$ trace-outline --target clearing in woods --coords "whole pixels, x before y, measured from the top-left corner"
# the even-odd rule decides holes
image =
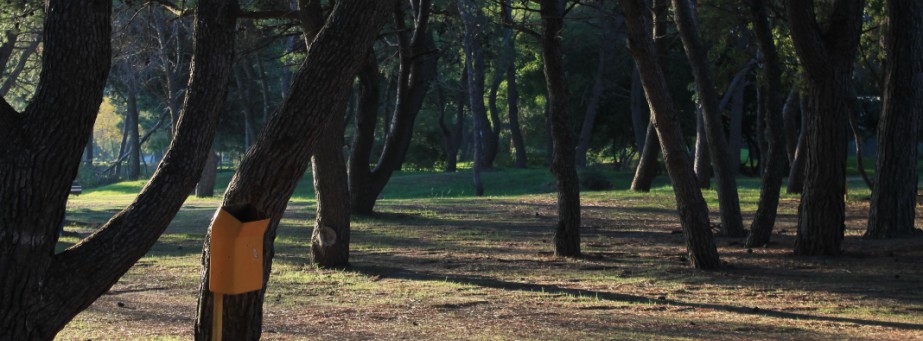
[[[506,170],[485,173],[486,194],[499,193],[503,196],[471,197],[470,173],[404,173],[392,180],[373,217],[356,217],[353,221],[351,268],[343,270],[319,270],[308,263],[308,248],[315,207],[309,178],[303,180],[291,202],[276,241],[276,257],[266,295],[263,338],[269,340],[339,339],[568,339],[857,339],[900,340],[923,339],[923,238],[877,241],[862,240],[868,208],[868,191],[860,181],[851,183],[844,256],[833,258],[792,256],[798,196],[784,195],[771,246],[744,250],[740,239],[718,238],[719,251],[727,267],[718,271],[697,271],[687,266],[671,189],[663,182],[649,194],[626,192],[630,174],[601,171],[614,185],[614,190],[583,193],[582,260],[553,258],[550,240],[556,213],[553,179],[546,169]],[[190,198],[153,250],[105,295],[71,322],[57,338],[63,340],[191,340],[199,278],[202,241],[210,218],[221,200]],[[86,191],[69,202],[66,231],[58,249],[73,245],[132,199],[144,182],[131,182]],[[741,204],[747,221],[752,218],[758,194],[757,179],[741,180]],[[713,222],[718,220],[714,191],[706,191]]]

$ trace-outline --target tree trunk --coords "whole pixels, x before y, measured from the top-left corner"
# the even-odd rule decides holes
[[[703,114],[701,107],[698,107],[695,114],[696,116],[696,137],[695,148],[694,169],[699,188],[710,188],[710,182],[713,172],[711,165],[711,158],[707,147],[706,136]]]
[[[549,107],[554,154],[551,168],[556,177],[558,210],[558,221],[554,232],[555,256],[576,257],[581,256],[580,245],[580,203],[579,182],[575,161],[575,145],[569,123],[567,108],[568,101],[564,66],[561,47],[561,33],[564,27],[564,0],[541,0],[542,29],[542,53]]]
[[[465,69],[467,73],[467,84],[469,105],[474,121],[474,154],[473,177],[476,197],[485,194],[481,175],[482,168],[491,168],[491,147],[496,141],[487,118],[486,110],[484,103],[484,76],[485,64],[479,40],[480,36],[481,15],[480,10],[475,3],[468,0],[459,0],[458,7],[464,26],[464,37]]]
[[[781,77],[782,72],[781,65],[772,34],[772,27],[769,20],[767,0],[754,0],[751,4],[751,11],[757,43],[762,52],[764,65],[762,81],[766,101],[762,104],[763,115],[768,147],[768,155],[761,181],[760,198],[755,216],[750,227],[750,233],[746,242],[746,247],[756,247],[765,245],[769,242],[776,218],[782,179],[785,175],[786,153],[784,134]]]
[[[889,21],[886,30],[885,46],[887,57],[883,106],[878,136],[878,153],[876,178],[870,203],[870,216],[865,237],[870,238],[885,238],[911,234],[914,230],[914,224],[918,178],[917,169],[917,144],[923,96],[923,32],[923,20],[919,17],[923,10],[923,3],[916,1],[902,1],[888,0],[887,9]]]
[[[673,0],[674,14],[674,19],[693,72],[702,107],[708,145],[716,180],[716,187],[718,195],[722,234],[734,237],[742,237],[747,234],[743,227],[739,204],[735,174],[731,168],[730,155],[723,129],[717,94],[710,70],[704,45],[700,37],[693,6],[688,0]]]
[[[89,166],[92,166],[94,161],[95,141],[94,136],[91,132],[88,141],[84,150],[84,163]]]
[[[658,172],[658,156],[661,152],[662,147],[660,145],[656,130],[653,125],[649,123],[646,132],[644,146],[646,147],[641,152],[638,165],[631,186],[631,191],[644,192],[649,192],[651,188],[652,183]],[[669,12],[668,0],[653,0],[652,7],[652,16],[651,20],[653,32],[653,39],[656,50],[656,56],[662,72],[669,73],[670,66],[667,60],[668,55],[669,43],[667,39],[667,26],[670,21],[668,16]]]
[[[644,96],[639,73],[636,66],[633,66],[632,73],[630,105],[632,124],[635,140],[635,147],[639,154],[644,150],[647,130],[647,124],[649,120],[645,120],[645,114],[649,119],[649,113],[644,112],[647,107]]]
[[[369,0],[337,1],[328,17],[325,26],[313,41],[302,65],[291,86],[291,94],[276,115],[271,118],[246,157],[242,161],[225,194],[223,207],[251,205],[268,216],[270,221],[264,240],[264,288],[253,292],[224,296],[224,314],[223,335],[231,335],[236,339],[255,340],[260,338],[262,326],[262,306],[266,283],[271,272],[276,232],[278,225],[299,180],[306,170],[308,161],[329,122],[333,120],[332,112],[344,106],[349,96],[349,89],[386,17],[391,2]],[[195,329],[195,339],[200,340],[212,339],[213,295],[208,289],[208,268],[210,259],[209,234],[206,239],[202,262],[204,268],[199,295],[198,312]]]
[[[351,206],[354,213],[363,214],[372,214],[375,203],[394,171],[400,169],[410,143],[413,132],[413,126],[431,82],[435,78],[437,71],[437,56],[432,52],[436,49],[432,33],[428,28],[431,5],[431,0],[415,0],[413,4],[415,25],[412,30],[405,27],[404,3],[400,2],[393,7],[395,22],[398,29],[399,53],[399,72],[397,80],[397,90],[395,107],[385,140],[382,153],[374,169],[367,171],[349,172],[350,179],[357,176],[368,176],[364,179],[351,179]],[[350,166],[353,170],[363,165],[356,164]],[[356,187],[360,183],[365,185]],[[366,162],[365,167],[370,167]]]
[[[787,193],[802,193],[804,180],[805,166],[805,155],[807,147],[805,144],[805,139],[807,127],[807,114],[808,116],[807,97],[801,97],[798,106],[799,106],[800,128],[799,130],[794,158],[791,164],[789,174],[789,180],[787,188]]]
[[[349,262],[350,222],[349,191],[347,179],[346,165],[343,153],[345,126],[344,119],[346,108],[344,101],[342,108],[336,108],[330,113],[334,116],[316,147],[316,151],[312,157],[313,179],[317,206],[315,224],[311,240],[311,258],[313,263],[323,268],[341,268],[347,266]]]
[[[731,102],[730,115],[730,130],[728,142],[730,167],[730,172],[735,176],[740,173],[741,165],[740,152],[743,147],[743,138],[742,134],[744,110],[744,98],[746,83],[745,81],[733,90],[733,98]],[[758,122],[757,127],[761,126]]]
[[[801,121],[800,105],[801,101],[797,88],[793,86],[785,102],[783,109],[783,116],[785,132],[785,139],[787,155],[790,168],[794,163],[796,150],[798,145],[800,121]]]
[[[127,137],[127,150],[129,154],[127,168],[126,178],[132,181],[140,179],[140,164],[141,158],[139,128],[139,110],[137,104],[137,84],[129,84],[127,96],[127,108],[125,126]]]
[[[194,174],[201,172],[225,98],[228,71],[232,56],[236,1],[198,1],[196,52],[194,59],[203,61],[195,70],[189,87],[199,89],[206,73],[209,82],[186,101],[187,115],[168,153],[152,179],[133,202],[82,242],[60,253],[54,251],[72,179],[76,175],[81,153],[91,133],[111,65],[111,1],[50,0],[46,5],[42,67],[38,90],[24,113],[18,114],[4,101],[0,100],[0,126],[7,127],[0,135],[0,142],[7,147],[0,154],[0,203],[19,202],[21,210],[0,210],[0,304],[0,339],[25,340],[50,340],[75,316],[108,290],[157,241],[195,184]],[[30,236],[27,241],[14,236]]]
[[[16,31],[19,31],[17,30],[8,29],[4,31],[4,39],[0,47],[0,75],[4,75],[8,63],[14,51],[15,46],[20,34]]]
[[[376,200],[377,193],[367,190],[372,180],[371,170],[369,164],[375,140],[375,133],[378,116],[380,92],[380,82],[378,61],[374,49],[369,49],[362,68],[357,75],[359,87],[358,103],[355,132],[350,150],[351,150],[348,165],[348,183],[350,197],[351,211],[355,213],[366,212],[371,212]]]
[[[808,94],[805,165],[804,184],[798,218],[798,233],[794,250],[798,255],[840,255],[844,231],[845,207],[844,199],[847,135],[847,113],[850,109],[849,92],[852,86],[852,72],[858,45],[864,0],[837,0],[830,5],[830,21],[821,28],[817,21],[813,2],[788,0],[787,7],[794,45],[805,72]]]
[[[578,141],[576,152],[576,166],[579,168],[587,168],[587,154],[591,140],[594,125],[599,112],[599,108],[603,93],[605,89],[604,77],[609,58],[608,51],[612,45],[609,42],[609,29],[607,21],[604,18],[600,24],[602,27],[602,41],[599,48],[597,68],[587,105],[580,131]]]
[[[719,256],[710,230],[707,205],[696,182],[691,161],[685,147],[673,103],[661,65],[657,62],[655,46],[647,28],[649,18],[641,14],[646,5],[643,0],[623,0],[619,2],[625,16],[628,35],[629,49],[640,73],[643,86],[651,108],[653,125],[656,127],[666,163],[673,185],[679,218],[686,240],[688,259],[695,268],[712,269],[720,267]]]
[[[213,149],[208,152],[206,162],[195,188],[195,196],[201,198],[214,197],[218,165],[218,155]]]
[[[521,125],[519,119],[519,96],[516,78],[516,69],[515,60],[516,54],[515,43],[511,28],[504,28],[504,37],[506,52],[510,57],[506,70],[507,90],[508,115],[510,123],[510,131],[512,139],[512,143],[515,150],[515,168],[527,168],[527,160],[525,142],[521,130]],[[512,11],[511,0],[504,0],[501,5],[502,15],[504,21],[512,21]]]
[[[467,69],[463,69],[463,74],[459,83],[463,90],[459,91],[455,102],[456,116],[456,121],[454,127],[450,128],[445,121],[445,117],[446,107],[448,104],[444,94],[445,89],[441,85],[439,88],[440,116],[439,123],[442,134],[444,147],[446,154],[446,172],[457,172],[457,161],[463,130],[464,106],[467,99],[466,95],[467,91]]]
[[[0,86],[0,98],[5,97],[15,84],[20,75],[25,69],[27,63],[32,54],[36,52],[41,40],[38,36],[36,39],[21,53],[16,65],[13,70],[4,76],[6,79]]]

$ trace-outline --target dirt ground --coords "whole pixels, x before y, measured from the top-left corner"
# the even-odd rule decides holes
[[[702,272],[687,267],[682,236],[668,196],[637,199],[588,195],[583,198],[583,259],[558,259],[551,255],[551,227],[556,219],[552,194],[508,198],[397,200],[383,202],[376,217],[357,218],[353,225],[351,268],[343,270],[319,270],[308,264],[306,243],[313,220],[313,203],[292,203],[280,231],[273,273],[266,295],[263,340],[396,340],[401,339],[464,340],[751,339],[820,339],[923,340],[923,238],[877,241],[862,240],[868,203],[849,202],[845,255],[838,257],[795,257],[791,252],[795,231],[795,200],[785,198],[770,246],[745,250],[740,239],[717,238],[724,269]],[[59,335],[59,340],[191,340],[199,279],[202,236],[215,203],[189,203],[157,246],[103,297],[78,317]],[[91,231],[91,227],[69,226],[77,238]],[[81,219],[78,203],[75,221]]]

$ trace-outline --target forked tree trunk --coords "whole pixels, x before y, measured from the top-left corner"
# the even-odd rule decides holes
[[[398,2],[392,7],[397,31],[399,50],[399,69],[396,84],[396,101],[390,124],[384,127],[387,131],[382,152],[374,169],[355,171],[363,164],[355,163],[350,165],[351,208],[354,213],[363,214],[371,214],[378,198],[394,171],[400,169],[413,134],[414,122],[422,106],[425,95],[432,80],[437,76],[437,56],[434,52],[436,49],[433,34],[428,28],[431,6],[431,0],[415,0],[413,3],[414,25],[412,29],[405,27],[404,2]],[[367,162],[364,167],[370,168]],[[365,130],[360,131],[364,133],[370,133]],[[370,139],[363,136],[364,141]]]
[[[879,129],[877,169],[874,189],[872,193],[870,215],[866,234],[866,238],[883,238],[907,235],[913,232],[914,226],[918,176],[917,171],[917,143],[923,96],[923,26],[920,15],[923,11],[923,2],[887,0],[887,11],[889,19],[885,41],[887,57],[883,108]]]
[[[776,218],[782,179],[785,174],[786,152],[784,136],[782,92],[781,85],[781,63],[774,42],[772,34],[772,26],[769,20],[767,0],[754,0],[751,4],[751,11],[757,43],[762,52],[764,65],[762,82],[766,100],[762,106],[768,149],[768,155],[761,181],[760,198],[755,216],[751,224],[746,246],[753,247],[765,245],[769,242]]]
[[[822,26],[818,24],[813,1],[788,0],[786,4],[795,48],[804,69],[808,92],[808,99],[804,185],[799,209],[798,230],[794,251],[798,255],[837,255],[842,252],[841,245],[844,234],[845,204],[844,200],[847,139],[847,114],[850,109],[849,92],[852,86],[852,74],[862,24],[863,0],[837,0],[828,6],[830,19]]]
[[[329,122],[335,119],[331,113],[345,106],[354,77],[362,66],[368,51],[393,3],[373,0],[337,1],[328,17],[324,27],[313,41],[303,64],[292,84],[291,93],[277,114],[272,117],[247,155],[242,161],[225,194],[223,207],[251,205],[271,218],[263,243],[264,259],[263,289],[238,295],[224,296],[224,313],[223,335],[230,335],[239,339],[254,340],[260,337],[262,325],[262,306],[266,283],[271,273],[275,239],[278,225],[299,180],[306,170],[308,161]],[[195,332],[196,340],[208,340],[212,338],[213,296],[209,290],[208,269],[210,258],[210,232],[207,237],[202,261],[203,267]]]
[[[4,340],[50,340],[75,316],[108,290],[158,239],[191,191],[205,161],[224,102],[232,57],[236,2],[202,0],[197,3],[195,67],[189,87],[195,89],[186,100],[184,119],[168,152],[152,179],[133,202],[82,242],[60,253],[54,251],[72,179],[76,175],[82,149],[92,131],[110,67],[111,49],[111,1],[52,0],[46,3],[42,68],[38,90],[24,113],[18,114],[4,101],[0,99],[0,126],[7,127],[4,131],[23,131],[29,134],[0,134],[0,142],[7,147],[0,154],[0,203],[19,202],[21,209],[0,211],[0,336]]]
[[[649,192],[651,188],[653,180],[656,176],[658,172],[658,155],[660,155],[662,148],[655,129],[653,125],[649,123],[646,129],[645,136],[644,148],[640,153],[639,162],[630,189],[631,191],[644,192]],[[670,21],[668,16],[669,12],[668,0],[653,0],[651,11],[645,11],[644,15],[649,15],[646,13],[652,13],[651,23],[647,23],[652,26],[646,29],[653,29],[653,37],[656,50],[656,56],[661,68],[662,72],[669,73],[670,66],[667,61],[669,44],[667,37],[667,26]]]
[[[720,261],[709,225],[707,205],[696,182],[691,161],[685,147],[673,103],[663,71],[657,61],[655,48],[647,27],[649,18],[641,14],[645,9],[644,0],[623,0],[618,2],[625,13],[628,35],[629,49],[638,67],[652,113],[651,117],[657,129],[668,171],[672,180],[680,222],[685,236],[689,262],[696,268],[712,269],[720,267]]]
[[[742,237],[746,235],[743,225],[739,205],[735,173],[731,168],[732,164],[730,160],[733,156],[730,152],[725,137],[719,109],[718,97],[711,73],[704,45],[699,34],[697,21],[693,6],[688,0],[673,0],[674,19],[693,72],[697,90],[701,101],[708,145],[716,180],[722,233],[734,237]]]
[[[548,93],[549,113],[554,152],[551,168],[556,178],[557,189],[558,221],[554,232],[555,256],[576,257],[581,256],[580,243],[580,203],[579,182],[575,161],[575,142],[569,123],[567,108],[567,94],[565,73],[561,47],[562,31],[564,27],[564,0],[541,0],[542,29],[542,53],[546,86]]]

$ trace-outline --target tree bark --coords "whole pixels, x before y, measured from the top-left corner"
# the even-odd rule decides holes
[[[196,52],[194,59],[199,61],[190,81],[190,87],[201,89],[187,99],[185,117],[167,155],[137,199],[82,242],[58,254],[54,250],[70,187],[102,99],[111,59],[111,1],[50,0],[46,6],[42,68],[38,90],[23,114],[16,113],[5,101],[0,101],[0,126],[11,127],[0,132],[1,145],[13,147],[0,151],[0,201],[5,206],[16,205],[22,209],[0,211],[0,307],[0,339],[31,340],[50,340],[72,318],[110,288],[156,242],[195,184],[195,176],[203,166],[225,98],[228,72],[232,57],[236,1],[198,1]]]
[[[887,0],[888,21],[885,42],[887,58],[882,116],[879,125],[877,170],[871,199],[866,238],[886,238],[912,234],[914,227],[918,176],[917,171],[917,150],[918,132],[923,101],[923,20],[920,16],[923,11],[923,3],[916,1]]]
[[[805,72],[808,94],[807,127],[805,137],[805,153],[804,186],[799,209],[798,230],[794,251],[800,255],[840,255],[844,229],[845,209],[844,194],[847,136],[847,112],[851,109],[849,103],[849,90],[852,86],[852,74],[855,57],[857,53],[863,6],[863,0],[837,0],[831,4],[828,21],[823,27],[818,23],[813,2],[788,0],[787,7],[794,45]]]
[[[332,112],[346,104],[353,79],[365,61],[365,57],[385,19],[391,2],[369,0],[337,1],[328,17],[324,27],[313,41],[301,69],[293,80],[290,93],[278,113],[271,118],[254,145],[242,161],[225,194],[223,207],[251,205],[271,219],[264,238],[264,288],[253,292],[224,296],[224,314],[223,335],[232,335],[236,338],[250,340],[260,339],[262,325],[262,306],[266,284],[271,273],[277,227],[298,181],[306,170],[308,161],[329,122],[333,120]],[[195,332],[196,340],[211,340],[211,330],[213,295],[208,290],[208,267],[210,259],[209,232],[202,258],[203,268]]]
[[[565,73],[561,47],[562,32],[564,27],[564,0],[541,0],[542,31],[541,35],[543,66],[548,94],[549,112],[554,153],[551,168],[556,177],[558,210],[558,221],[554,232],[555,256],[576,257],[581,256],[580,245],[580,203],[579,182],[575,161],[575,145],[570,126],[567,108],[567,94]]]
[[[370,48],[365,59],[365,62],[357,75],[359,86],[358,103],[355,132],[351,146],[351,151],[348,162],[348,181],[351,209],[352,213],[371,212],[377,197],[369,197],[373,195],[379,195],[367,189],[372,181],[372,176],[369,164],[375,140],[375,133],[378,116],[380,92],[380,82],[378,61],[374,50]]]
[[[709,225],[707,205],[696,182],[691,161],[685,147],[671,96],[661,65],[657,61],[655,47],[647,29],[649,18],[641,14],[645,7],[643,0],[623,0],[619,2],[625,14],[629,49],[641,75],[641,80],[651,108],[653,125],[657,130],[664,157],[673,185],[679,218],[686,240],[688,260],[696,268],[713,269],[720,267],[720,261]]]
[[[214,196],[217,175],[218,163],[219,159],[217,154],[213,149],[208,152],[206,162],[195,188],[195,196],[199,198],[205,198]]]
[[[740,152],[743,147],[743,138],[742,134],[744,110],[744,92],[747,82],[743,82],[735,88],[734,87],[730,109],[730,118],[728,142],[729,154],[730,173],[736,176],[740,173],[741,165]],[[759,128],[762,125],[756,124]],[[758,128],[757,131],[761,130]]]
[[[694,169],[698,186],[703,189],[710,187],[710,183],[713,172],[711,165],[711,159],[707,145],[707,140],[703,115],[700,105],[695,112],[696,120],[696,137],[695,148]]]
[[[772,35],[772,27],[769,20],[767,0],[754,0],[751,4],[751,12],[756,39],[763,56],[763,73],[762,82],[766,100],[762,106],[768,149],[768,155],[761,181],[760,198],[755,216],[751,224],[746,247],[756,247],[765,245],[769,242],[776,218],[782,179],[785,175],[786,153],[784,134],[781,80],[782,69],[780,59]]]
[[[630,105],[632,124],[635,140],[635,147],[639,154],[644,150],[647,128],[647,124],[649,120],[645,120],[645,114],[649,119],[649,113],[645,113],[646,103],[637,66],[633,66],[632,71],[631,90]]]
[[[630,190],[640,192],[649,192],[651,188],[652,183],[658,172],[658,156],[661,152],[661,148],[655,127],[649,123],[646,132],[644,145],[645,149],[642,150]],[[651,21],[653,32],[653,39],[656,49],[656,56],[661,68],[662,72],[669,73],[670,66],[667,60],[669,43],[666,38],[668,25],[670,21],[668,16],[669,10],[668,0],[653,0],[652,7],[652,16]]]
[[[746,235],[743,225],[740,211],[735,174],[731,168],[730,158],[733,157],[729,151],[723,130],[717,95],[710,70],[704,45],[700,37],[693,6],[688,0],[672,0],[674,11],[674,19],[693,72],[702,107],[708,145],[716,180],[716,188],[718,194],[722,233],[732,237],[742,237]]]

